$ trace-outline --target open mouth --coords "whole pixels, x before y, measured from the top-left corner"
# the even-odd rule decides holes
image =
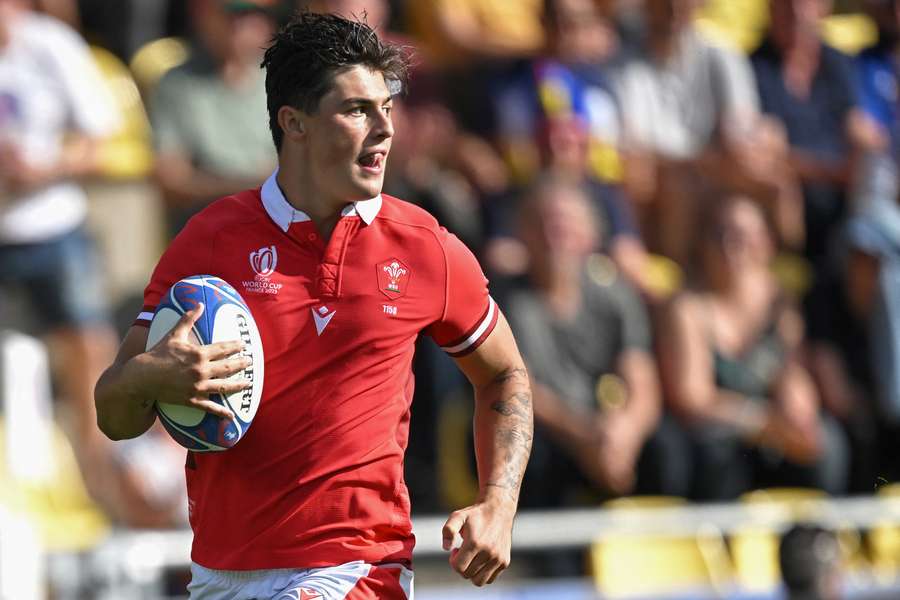
[[[366,170],[375,173],[381,172],[385,162],[385,154],[381,151],[375,151],[363,155],[357,160],[358,164]]]

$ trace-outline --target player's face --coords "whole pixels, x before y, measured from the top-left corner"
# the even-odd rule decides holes
[[[376,196],[381,192],[386,164],[394,132],[391,117],[391,94],[382,73],[363,66],[355,66],[334,76],[331,90],[321,98],[317,112],[304,118],[309,151],[310,174],[315,186],[323,196],[332,197],[342,203],[368,199]]]

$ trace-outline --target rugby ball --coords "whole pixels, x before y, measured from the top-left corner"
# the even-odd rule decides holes
[[[169,332],[185,313],[203,302],[205,310],[192,328],[197,342],[204,345],[218,342],[240,340],[245,342],[244,354],[251,357],[252,365],[228,379],[247,378],[253,385],[243,391],[228,395],[212,394],[209,399],[229,407],[234,417],[226,419],[193,407],[157,402],[156,409],[163,426],[177,442],[190,450],[199,452],[227,450],[239,442],[247,432],[259,407],[264,379],[264,359],[260,335],[250,310],[236,290],[222,279],[208,275],[196,275],[178,281],[170,288],[157,307],[150,327],[146,349],[152,348]]]

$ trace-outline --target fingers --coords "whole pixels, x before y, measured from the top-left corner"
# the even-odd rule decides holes
[[[488,585],[492,584],[506,568],[505,566],[501,564],[489,575],[485,583]]]
[[[465,578],[475,581],[476,575],[486,567],[491,558],[489,553],[483,550],[477,552],[463,571],[462,574]]]
[[[473,584],[480,587],[495,580],[499,573],[506,569],[509,563],[508,559],[503,559],[495,548],[482,546],[467,540],[459,550],[452,553],[450,559],[451,566],[465,578],[471,580]]]
[[[231,357],[236,354],[240,353],[245,347],[244,342],[237,340],[232,341],[218,342],[204,346],[202,347],[207,360],[214,361]]]
[[[207,398],[201,398],[195,397],[188,400],[188,405],[199,409],[214,415],[228,419],[232,419],[234,415],[232,412],[222,405]]]
[[[197,392],[201,394],[218,394],[226,396],[235,393],[243,391],[252,385],[252,382],[246,379],[237,380],[217,379],[211,379],[197,385]]]
[[[464,512],[460,511],[456,511],[451,514],[444,526],[442,532],[443,539],[442,541],[443,549],[446,551],[451,549],[455,538],[460,532],[466,520],[466,516]]]
[[[235,374],[239,373],[251,365],[253,361],[248,357],[245,356],[226,360],[219,360],[209,363],[207,373],[209,379],[226,379]],[[249,386],[249,380],[245,380],[247,383]]]
[[[204,310],[204,303],[198,303],[196,307],[184,313],[177,323],[172,329],[170,334],[172,338],[184,341],[188,341],[188,334],[202,314]]]
[[[480,553],[480,549],[475,545],[471,539],[465,539],[462,546],[457,550],[451,553],[450,560],[451,567],[465,578],[470,579],[471,575],[467,573],[476,557]],[[483,562],[479,563],[475,566],[481,566]],[[475,569],[473,566],[471,573],[474,573]]]

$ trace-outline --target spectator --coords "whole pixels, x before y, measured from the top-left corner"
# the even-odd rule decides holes
[[[842,597],[841,590],[841,567],[840,546],[834,533],[821,527],[809,525],[795,525],[782,536],[779,546],[779,563],[787,594],[786,600],[838,600]]]
[[[656,292],[649,284],[645,267],[647,256],[626,197],[621,187],[617,183],[600,181],[590,176],[587,165],[589,158],[590,135],[586,121],[575,115],[560,115],[544,119],[537,142],[541,167],[544,171],[583,187],[606,228],[603,238],[603,249],[613,260],[625,279],[648,298],[655,298]],[[485,253],[487,264],[495,273],[507,275],[521,274],[526,268],[527,255],[520,240],[514,238],[514,215],[521,209],[518,205],[523,191],[515,188],[505,195],[489,199],[485,204],[487,244]]]
[[[260,0],[192,0],[190,9],[197,36],[190,59],[183,65],[167,73],[159,83],[150,105],[157,152],[156,177],[168,203],[170,233],[177,233],[189,218],[215,198],[243,189],[259,185],[275,166],[275,156],[268,133],[263,72],[258,67],[264,48],[274,32],[274,21],[264,8],[270,3]]]
[[[640,299],[618,275],[610,260],[596,253],[600,241],[598,221],[582,188],[564,179],[551,177],[540,181],[530,190],[521,211],[522,233],[530,258],[527,281],[511,292],[505,306],[533,381],[537,434],[522,499],[523,505],[558,507],[579,502],[586,490],[596,497],[624,495],[653,482],[639,480],[638,471],[643,451],[660,417],[659,386],[650,347],[649,323]],[[651,456],[644,456],[648,477],[659,478],[662,473],[653,473]]]
[[[854,410],[854,414],[862,412],[860,408],[874,409],[880,429],[881,441],[879,451],[872,458],[880,459],[869,468],[893,480],[900,477],[900,471],[889,457],[897,455],[897,432],[900,428],[900,199],[897,160],[894,156],[872,156],[866,163],[865,175],[853,199],[859,211],[848,223],[846,272],[847,296],[856,327],[863,335],[869,352],[857,352],[854,363],[862,372],[859,377],[865,384],[875,402],[873,406],[865,405]]]
[[[520,181],[527,181],[541,170],[538,143],[547,120],[575,117],[583,121],[589,132],[590,149],[595,160],[588,164],[595,178],[614,181],[619,175],[615,149],[619,142],[620,113],[608,72],[608,65],[613,61],[617,46],[616,35],[611,23],[593,0],[544,0],[544,16],[546,44],[541,54],[520,64],[508,77],[497,83],[493,101],[498,142]]]
[[[64,421],[82,467],[96,467],[82,471],[93,494],[103,496],[110,449],[97,430],[93,398],[93,384],[114,355],[117,339],[108,319],[104,295],[102,267],[85,227],[88,199],[76,180],[98,172],[98,141],[115,131],[118,121],[114,105],[81,37],[58,20],[32,12],[26,0],[0,0],[0,283],[5,294],[13,286],[25,289],[51,349],[58,356],[60,392],[65,402]]]
[[[803,310],[808,329],[808,364],[825,406],[832,413],[844,419],[864,408],[865,365],[859,360],[864,355],[856,349],[867,346],[862,330],[856,326],[846,299],[846,288],[836,250],[848,210],[847,196],[852,177],[857,173],[864,152],[877,146],[877,137],[858,107],[856,79],[851,59],[823,43],[819,33],[819,21],[829,13],[830,3],[826,0],[774,0],[769,3],[771,27],[767,38],[752,57],[763,110],[784,122],[790,146],[789,165],[802,182],[806,235],[804,253],[812,268],[813,285],[805,297]]]
[[[752,201],[734,196],[720,202],[702,233],[703,283],[696,289],[686,291],[674,300],[666,313],[660,341],[660,364],[664,388],[674,413],[679,416],[694,459],[677,494],[704,500],[730,500],[753,488],[780,485],[817,487],[836,494],[844,490],[847,473],[847,450],[843,433],[830,418],[820,416],[816,389],[796,358],[802,337],[802,321],[786,300],[769,268],[773,246],[763,215]]]
[[[805,206],[806,236],[806,254],[818,271],[827,257],[829,243],[833,241],[836,228],[846,213],[846,190],[861,150],[868,145],[870,136],[858,110],[853,65],[850,58],[823,43],[819,36],[819,20],[829,13],[829,0],[772,0],[769,5],[771,25],[768,37],[753,55],[752,60],[763,110],[783,122],[790,146],[789,163],[801,180]]]
[[[900,171],[896,162],[900,156],[900,108],[897,101],[900,90],[900,75],[894,57],[900,45],[900,0],[869,0],[864,4],[879,27],[879,38],[873,46],[862,51],[857,59],[859,79],[860,105],[865,118],[874,126],[877,147],[864,161],[853,191],[854,215],[848,225],[847,237],[848,247],[846,270],[847,293],[857,328],[867,334],[869,353],[857,353],[861,377],[872,391],[882,440],[878,457],[895,456],[897,431],[900,426],[900,296]],[[884,459],[877,470],[895,480],[900,475],[892,461]]]
[[[178,490],[167,486],[183,462],[183,453],[173,449],[174,442],[165,434],[148,437],[139,452],[136,445],[112,447],[97,429],[93,398],[94,383],[115,352],[116,335],[109,322],[100,259],[85,229],[87,197],[76,180],[100,173],[97,148],[100,138],[114,132],[117,121],[115,106],[83,42],[74,31],[53,18],[29,12],[20,0],[0,0],[0,282],[7,293],[12,285],[27,290],[39,324],[55,352],[63,404],[62,419],[70,435],[88,489],[113,520],[131,526],[171,526],[185,523]]]
[[[628,200],[618,182],[620,171],[617,153],[620,114],[605,67],[615,53],[616,39],[611,25],[593,0],[546,0],[544,13],[547,35],[547,46],[543,56],[522,63],[511,76],[499,83],[493,100],[498,141],[519,183],[527,184],[538,171],[549,170],[585,184],[607,225],[606,249],[628,280],[645,293],[652,293],[646,284],[645,249],[636,227]],[[487,250],[488,264],[499,273],[522,270],[522,251],[512,241],[511,221],[521,190],[512,189],[505,197],[491,198],[486,206],[489,237],[493,238]]]
[[[736,188],[764,203],[775,223],[779,241],[796,246],[803,236],[799,197],[784,160],[786,146],[775,122],[760,117],[752,72],[746,59],[735,51],[709,43],[692,26],[697,0],[645,0],[646,35],[640,53],[625,65],[617,86],[624,119],[625,184],[631,195],[643,209],[641,217],[651,249],[661,252],[685,266],[690,266],[690,238],[703,202],[715,197],[717,188]]]

